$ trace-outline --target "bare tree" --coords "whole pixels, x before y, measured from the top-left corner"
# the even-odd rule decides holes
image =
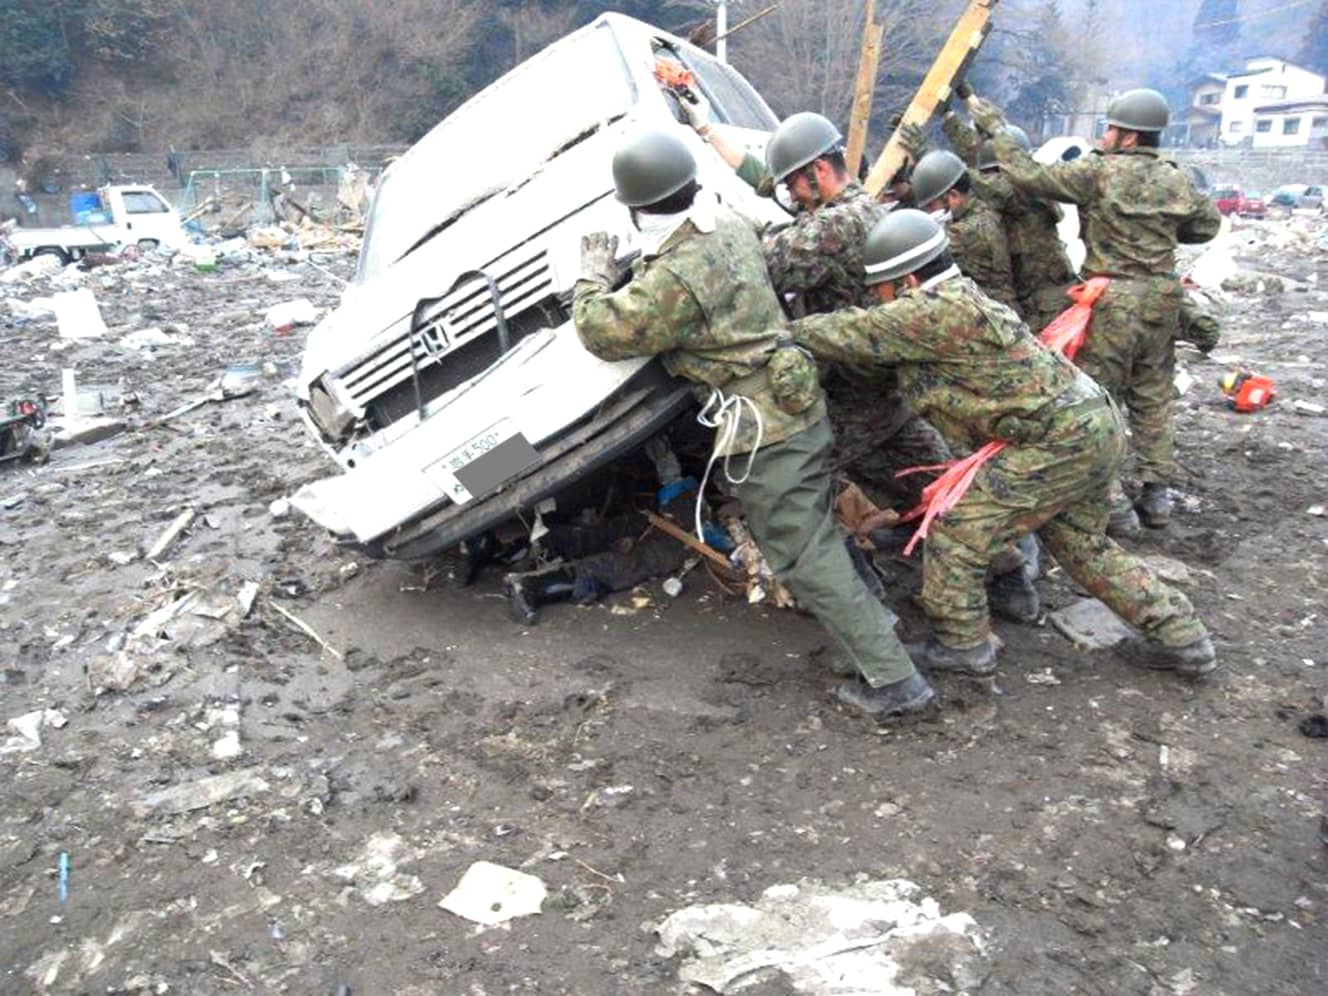
[[[733,39],[733,63],[752,81],[781,116],[804,110],[820,112],[845,127],[852,103],[865,18],[863,0],[784,0],[776,11]],[[938,16],[936,4],[927,0],[877,0],[877,21],[886,27],[875,100],[881,118],[903,108],[937,51],[947,26],[947,17]]]
[[[518,64],[550,43],[568,33],[578,19],[576,5],[549,8],[534,0],[526,0],[518,5],[500,10],[497,15],[499,19],[511,31],[513,46],[513,65]]]

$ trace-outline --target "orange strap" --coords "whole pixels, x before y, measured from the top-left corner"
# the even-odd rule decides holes
[[[924,489],[919,504],[901,517],[901,521],[922,520],[904,550],[905,557],[910,555],[918,542],[927,537],[931,522],[946,513],[961,501],[981,468],[1007,446],[1007,442],[998,440],[986,444],[966,458],[935,466],[910,468],[897,473],[900,477],[918,472],[941,471],[940,475]],[[1049,348],[1061,352],[1071,361],[1085,340],[1093,307],[1111,282],[1108,278],[1098,277],[1073,287],[1067,293],[1075,303],[1052,321],[1040,335],[1040,341]]]

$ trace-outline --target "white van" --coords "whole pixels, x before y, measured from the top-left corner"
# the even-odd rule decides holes
[[[578,275],[580,237],[597,229],[616,233],[630,252],[634,234],[627,211],[613,197],[610,159],[625,136],[640,128],[671,128],[695,149],[702,185],[757,222],[788,220],[774,201],[758,197],[684,123],[675,98],[654,77],[659,59],[691,69],[718,119],[738,129],[734,135],[759,153],[778,119],[739,73],[681,39],[619,14],[607,14],[555,43],[467,101],[387,170],[373,200],[356,278],[339,307],[311,332],[297,392],[307,424],[342,471],[299,490],[292,503],[340,540],[375,556],[412,560],[435,555],[533,506],[603,464],[640,445],[693,406],[689,385],[668,376],[656,361],[603,362],[583,350],[570,321],[570,296]]]

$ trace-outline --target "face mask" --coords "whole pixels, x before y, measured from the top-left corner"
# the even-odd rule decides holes
[[[950,222],[952,217],[948,208],[941,208],[929,213],[929,216],[939,225],[944,226]]]
[[[639,241],[642,254],[648,256],[656,254],[663,243],[682,223],[687,217],[687,212],[672,214],[652,214],[632,211],[632,219],[641,236]]]

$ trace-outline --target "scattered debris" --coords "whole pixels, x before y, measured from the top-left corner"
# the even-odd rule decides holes
[[[314,324],[317,320],[318,314],[317,310],[310,300],[301,298],[272,307],[266,314],[265,319],[275,332],[282,333],[288,332],[297,326]]]
[[[52,298],[53,306],[61,337],[65,339],[77,339],[98,338],[106,336],[108,332],[93,291],[87,288],[81,288],[74,291],[58,293]]]
[[[164,555],[193,523],[197,513],[195,509],[191,507],[180,512],[177,516],[147,551],[145,559],[155,561]]]
[[[139,816],[155,812],[179,814],[203,808],[240,797],[268,792],[271,786],[262,775],[260,767],[251,767],[175,785],[150,793],[131,805]]]
[[[67,719],[61,711],[50,709],[40,709],[12,718],[6,722],[6,728],[11,734],[6,740],[0,743],[0,756],[37,750],[43,745],[42,728],[49,727],[57,729],[67,726]]]
[[[394,833],[381,833],[370,836],[355,861],[333,868],[330,874],[351,884],[369,906],[379,906],[391,902],[400,902],[421,894],[425,888],[419,877],[398,872],[398,866],[416,860],[418,856],[402,837]]]
[[[713,904],[694,906],[671,914],[656,929],[660,940],[656,952],[661,958],[685,957],[679,969],[679,979],[719,993],[736,993],[759,985],[818,996],[858,993],[880,996],[914,996],[918,993],[976,991],[986,976],[983,942],[974,919],[967,912],[942,915],[938,904],[910,881],[896,880],[864,880],[840,890],[809,880],[767,888],[756,904]]]
[[[1060,633],[1078,647],[1089,650],[1107,649],[1113,647],[1132,634],[1130,628],[1099,600],[1089,598],[1080,601],[1066,608],[1050,614],[1049,620]]]
[[[512,919],[541,913],[547,893],[545,885],[538,877],[485,861],[477,861],[469,867],[458,884],[439,904],[441,908],[461,917],[486,926],[498,925]]]

